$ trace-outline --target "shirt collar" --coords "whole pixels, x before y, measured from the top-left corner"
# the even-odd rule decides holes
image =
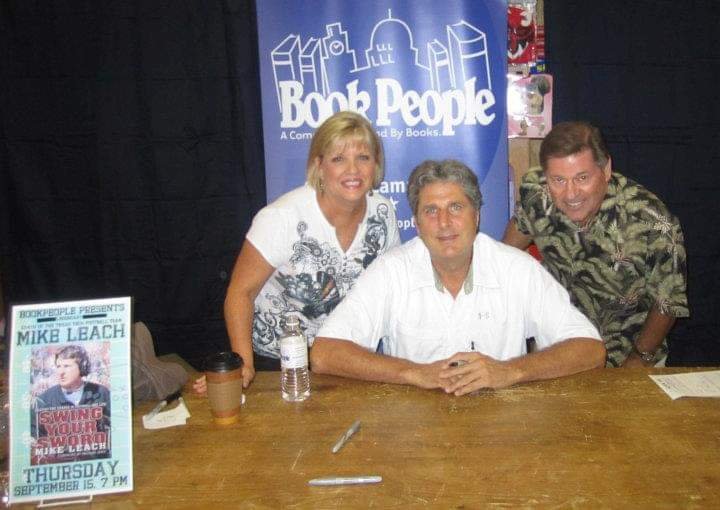
[[[500,284],[493,266],[497,256],[490,252],[491,243],[498,243],[484,234],[478,233],[474,242],[473,259],[472,268],[473,266],[473,282],[475,286],[491,289],[496,289],[500,287]]]
[[[85,383],[83,383],[78,389],[74,391],[68,392],[61,388],[62,393],[66,400],[73,403],[73,404],[78,405],[81,399],[85,389]]]
[[[470,294],[472,292],[474,285],[473,272],[473,264],[471,263],[467,274],[464,280],[463,285],[463,290],[466,295]],[[439,274],[432,264],[431,265],[434,279],[434,283],[436,290],[442,293],[445,289]]]
[[[471,293],[475,285],[487,288],[496,288],[500,286],[496,276],[488,264],[492,264],[492,258],[487,250],[487,243],[494,242],[482,233],[478,233],[473,246],[473,259],[463,285],[463,291],[467,294]],[[422,257],[418,258],[418,262],[413,269],[414,275],[411,282],[411,290],[423,287],[431,286],[442,292],[444,288],[439,280],[437,273],[432,265],[428,249],[418,236],[407,243],[418,243],[417,249],[422,249]]]

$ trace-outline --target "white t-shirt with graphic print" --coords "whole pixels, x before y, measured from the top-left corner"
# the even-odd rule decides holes
[[[279,358],[279,340],[286,315],[297,315],[310,346],[324,319],[346,295],[359,275],[376,257],[400,243],[398,226],[392,202],[377,193],[366,196],[367,204],[365,215],[348,250],[343,252],[336,235],[335,229],[324,216],[317,201],[315,189],[306,184],[283,195],[257,213],[247,234],[247,239],[275,269],[259,293],[255,301],[252,337],[254,352],[270,358]]]

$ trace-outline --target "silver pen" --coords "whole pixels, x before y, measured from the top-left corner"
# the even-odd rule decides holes
[[[169,395],[163,400],[158,403],[146,416],[148,420],[153,418],[163,409],[170,403],[172,403],[174,400],[181,399],[182,388]]]
[[[155,417],[163,408],[167,406],[167,402],[168,401],[164,400],[158,403],[145,417],[149,420]]]
[[[368,476],[346,477],[340,477],[318,478],[309,480],[308,484],[314,486],[329,486],[353,484],[369,484],[382,482],[382,476],[370,475]]]
[[[361,424],[360,420],[356,420],[346,432],[341,436],[332,449],[332,453],[337,453],[344,445],[359,429]]]

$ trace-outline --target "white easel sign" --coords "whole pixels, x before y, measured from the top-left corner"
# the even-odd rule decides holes
[[[131,331],[131,297],[12,306],[11,315],[10,346],[10,452],[9,503],[84,497],[133,490],[130,347]]]

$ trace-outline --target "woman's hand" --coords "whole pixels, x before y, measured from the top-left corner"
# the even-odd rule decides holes
[[[244,365],[242,368],[243,388],[248,388],[255,376],[255,370],[253,366]]]
[[[197,395],[207,395],[207,383],[205,375],[203,375],[194,381],[193,385],[193,389]]]

